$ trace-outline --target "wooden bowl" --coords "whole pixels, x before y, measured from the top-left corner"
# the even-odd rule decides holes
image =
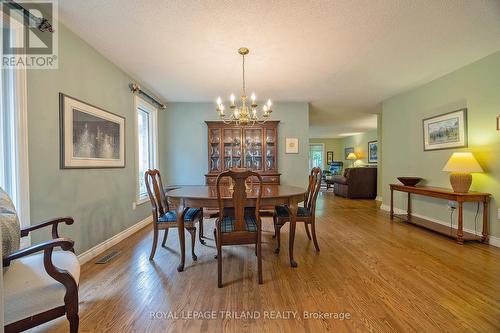
[[[417,177],[398,177],[397,179],[406,186],[416,186],[422,179],[423,178]]]

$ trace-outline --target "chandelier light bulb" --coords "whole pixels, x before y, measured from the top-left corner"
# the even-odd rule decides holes
[[[272,104],[271,100],[269,99],[268,98],[267,104],[268,108],[270,108]]]
[[[230,99],[232,104],[234,104],[235,100],[235,95],[233,94],[231,94]]]
[[[256,98],[256,95],[253,93],[252,92],[251,98],[252,102],[255,102]]]
[[[218,97],[217,100],[217,104],[220,105],[221,105],[222,102],[221,97]]]

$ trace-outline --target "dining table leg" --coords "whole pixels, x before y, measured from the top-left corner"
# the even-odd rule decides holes
[[[297,263],[294,259],[293,250],[294,252],[294,243],[296,228],[296,220],[298,208],[298,204],[297,200],[293,199],[290,202],[288,207],[290,212],[290,221],[289,242],[289,258],[291,267],[298,267]]]
[[[177,268],[178,271],[181,272],[184,270],[185,260],[185,232],[184,217],[185,209],[184,205],[183,200],[176,199],[173,203],[175,205],[177,220],[178,233],[179,237],[180,249],[180,262]]]

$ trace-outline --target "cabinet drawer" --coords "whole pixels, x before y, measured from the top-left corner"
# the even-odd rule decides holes
[[[268,184],[280,184],[280,177],[278,176],[262,176],[263,182],[263,183]]]

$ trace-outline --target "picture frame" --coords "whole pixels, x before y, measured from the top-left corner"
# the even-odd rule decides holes
[[[424,151],[440,150],[447,149],[463,148],[468,146],[467,123],[467,108],[461,109],[424,119],[422,120],[423,128],[423,139]]]
[[[499,130],[500,132],[500,115],[496,117],[497,130]]]
[[[354,147],[346,147],[348,148],[344,148],[344,160],[347,160],[347,156],[351,153],[354,153]]]
[[[378,162],[378,141],[376,140],[372,141],[369,141],[368,144],[368,163],[373,164],[379,163]]]
[[[299,145],[298,138],[286,138],[286,147],[285,152],[288,154],[298,154],[299,150],[298,143]]]
[[[334,158],[334,152],[332,151],[328,151],[327,154],[327,165],[328,165],[332,164],[330,163],[333,162]]]
[[[60,169],[125,168],[125,118],[62,93],[59,93],[60,129]]]

